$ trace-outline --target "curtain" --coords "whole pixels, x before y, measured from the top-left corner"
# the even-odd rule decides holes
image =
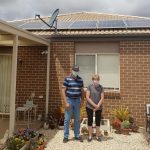
[[[119,63],[120,65],[119,56],[118,54],[100,54],[102,55],[98,55],[98,59],[97,63],[98,68],[97,71],[98,69],[98,74],[99,74],[101,78],[100,83],[106,88],[119,89],[120,83],[120,79],[119,72],[120,70]]]
[[[10,99],[10,95],[11,75],[12,60],[12,56],[8,54],[9,55],[1,54],[0,55],[0,113],[9,113]]]
[[[76,63],[79,67],[79,77],[80,75],[83,79],[84,83],[84,87],[86,87],[90,84],[92,83],[92,75],[95,74],[95,55],[76,55]]]

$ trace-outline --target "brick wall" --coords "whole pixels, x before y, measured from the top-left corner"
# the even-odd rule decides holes
[[[121,41],[120,44],[120,55],[121,73],[120,71],[121,77],[121,102],[123,101],[124,104],[128,106],[131,112],[134,116],[139,124],[144,126],[145,124],[145,105],[146,103],[150,103],[150,41]]]
[[[130,111],[136,119],[137,123],[141,126],[145,126],[145,104],[150,102],[150,41],[120,41],[120,93],[105,93],[104,111],[103,114],[105,118],[110,118],[110,114],[109,111],[114,108],[121,105],[128,107]],[[53,42],[51,45],[51,65],[50,69],[51,73],[50,74],[50,99],[49,108],[54,109],[61,105],[61,86],[65,76],[70,73],[70,68],[74,63],[74,42]]]
[[[74,63],[74,42],[52,42],[51,45],[51,49],[50,66],[50,99],[49,106],[50,110],[52,110],[57,108],[62,105],[61,100],[61,89],[63,82],[63,81],[66,76],[70,74],[70,68]]]
[[[127,106],[133,115],[140,126],[145,126],[145,104],[150,102],[150,41],[120,41],[120,93],[105,93],[104,112],[103,111],[104,118],[110,118],[109,110],[118,106],[121,105]],[[17,102],[20,106],[24,103],[32,91],[36,92],[35,93],[35,101],[39,106],[38,113],[45,113],[46,81],[46,65],[47,55],[41,55],[41,51],[46,49],[43,47],[19,47],[18,58],[22,58],[22,64],[18,64],[17,81],[17,90],[18,92],[17,97],[18,101]],[[74,54],[75,50],[74,46],[74,42],[51,42],[50,75],[50,90],[49,109],[52,110],[58,108],[61,104],[62,97],[61,96],[61,87],[65,76],[70,74],[71,67],[74,63]],[[44,96],[44,99],[39,99],[40,94]]]
[[[22,106],[29,97],[31,93],[31,92],[35,92],[35,96],[34,101],[35,104],[38,104],[38,112],[39,114],[43,113],[44,115],[45,111],[45,107],[46,91],[46,78],[47,60],[47,55],[41,55],[41,52],[47,48],[45,47],[36,47],[30,46],[28,47],[19,47],[18,52],[18,59],[20,59],[22,60],[22,64],[18,62],[17,67],[17,90],[17,95],[16,99],[17,99],[16,103],[18,106]],[[38,98],[40,97],[38,96],[43,95],[43,99]]]
[[[120,105],[127,106],[139,125],[141,126],[145,126],[145,105],[146,103],[150,103],[150,41],[121,41],[120,44],[120,98],[109,99],[105,99],[105,108],[104,115],[108,117],[109,117],[108,110],[115,107]]]

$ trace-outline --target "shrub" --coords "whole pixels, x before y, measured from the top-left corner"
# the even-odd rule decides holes
[[[112,127],[117,130],[120,130],[121,128],[121,121],[118,119],[114,119],[112,122]]]
[[[122,123],[122,127],[126,129],[129,129],[130,127],[130,122],[128,120],[124,120]]]
[[[126,108],[122,106],[121,106],[117,108],[116,108],[111,111],[111,114],[114,116],[112,117],[119,119],[122,123],[122,121],[130,119],[129,118],[129,113],[128,108]]]

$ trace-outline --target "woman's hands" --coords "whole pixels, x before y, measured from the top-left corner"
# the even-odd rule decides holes
[[[100,104],[98,104],[96,105],[95,106],[93,110],[93,111],[97,111],[100,107]]]

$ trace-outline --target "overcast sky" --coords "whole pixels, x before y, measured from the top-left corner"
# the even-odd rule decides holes
[[[116,14],[127,15],[141,16],[150,17],[150,0],[0,0],[0,19],[6,20],[6,21],[10,20],[14,20],[30,18],[34,18],[35,14],[39,14],[42,16],[47,16],[51,15],[54,10],[58,8],[60,9],[60,14],[62,14],[74,12],[80,12],[84,11],[89,12],[95,12]]]

